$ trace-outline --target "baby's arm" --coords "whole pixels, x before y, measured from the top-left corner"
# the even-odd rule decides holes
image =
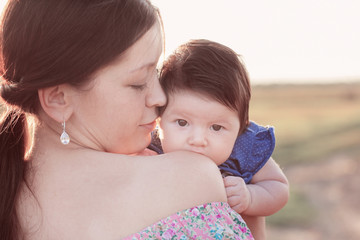
[[[289,194],[289,188],[287,179],[280,168],[271,157],[267,162],[253,177],[250,183],[246,185],[243,179],[239,177],[229,176],[224,178],[224,181],[229,204],[233,209],[239,213],[251,216],[266,216],[271,215],[278,211],[287,203]]]

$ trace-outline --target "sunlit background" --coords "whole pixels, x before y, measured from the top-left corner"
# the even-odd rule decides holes
[[[243,56],[253,83],[313,82],[346,81],[351,81],[360,77],[360,27],[360,0],[270,0],[221,0],[153,0],[152,2],[159,7],[165,25],[166,43],[166,50],[167,54],[181,43],[193,38],[207,38],[227,45]]]
[[[360,188],[358,184],[360,180],[360,14],[360,1],[356,0],[191,0],[152,0],[160,10],[164,23],[166,39],[166,56],[172,52],[176,47],[190,39],[205,38],[223,43],[242,55],[250,76],[253,87],[250,114],[251,119],[263,125],[275,125],[277,142],[274,157],[290,180],[291,192],[289,203],[278,213],[268,218],[268,240],[283,240],[360,239]],[[0,0],[0,7],[5,4],[6,0]]]

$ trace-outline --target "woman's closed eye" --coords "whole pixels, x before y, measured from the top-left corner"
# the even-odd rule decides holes
[[[178,119],[177,121],[176,119],[176,122],[179,126],[184,127],[188,125],[188,122],[186,120],[182,119]]]
[[[219,131],[224,128],[223,127],[223,126],[217,124],[213,124],[213,126],[212,124],[210,128],[215,131]]]
[[[143,90],[147,87],[147,83],[143,84],[135,85],[131,85],[132,88],[136,90],[142,91]]]

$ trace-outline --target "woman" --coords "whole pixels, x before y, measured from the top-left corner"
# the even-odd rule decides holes
[[[220,173],[210,159],[193,153],[179,152],[157,156],[140,156],[150,141],[150,133],[154,129],[157,116],[156,108],[165,104],[166,100],[158,81],[156,67],[162,48],[161,24],[156,9],[146,0],[102,0],[84,1],[62,0],[10,0],[3,16],[1,38],[1,96],[7,109],[2,118],[0,128],[0,180],[1,184],[0,207],[0,236],[4,239],[120,239],[126,237],[135,239],[181,235],[196,238],[196,232],[210,236],[216,234],[251,237],[246,225],[227,205],[225,192]],[[216,232],[208,226],[197,229],[201,224],[187,223],[184,231],[184,223],[189,220],[203,221],[205,214],[213,221],[217,219]],[[175,225],[183,219],[182,227]],[[28,125],[32,117],[35,124]]]

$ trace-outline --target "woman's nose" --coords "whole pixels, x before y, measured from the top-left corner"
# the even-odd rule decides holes
[[[157,76],[155,76],[155,78],[153,81],[153,85],[147,97],[146,101],[147,107],[160,107],[165,105],[167,100],[166,97],[166,96],[159,82],[159,80]]]

